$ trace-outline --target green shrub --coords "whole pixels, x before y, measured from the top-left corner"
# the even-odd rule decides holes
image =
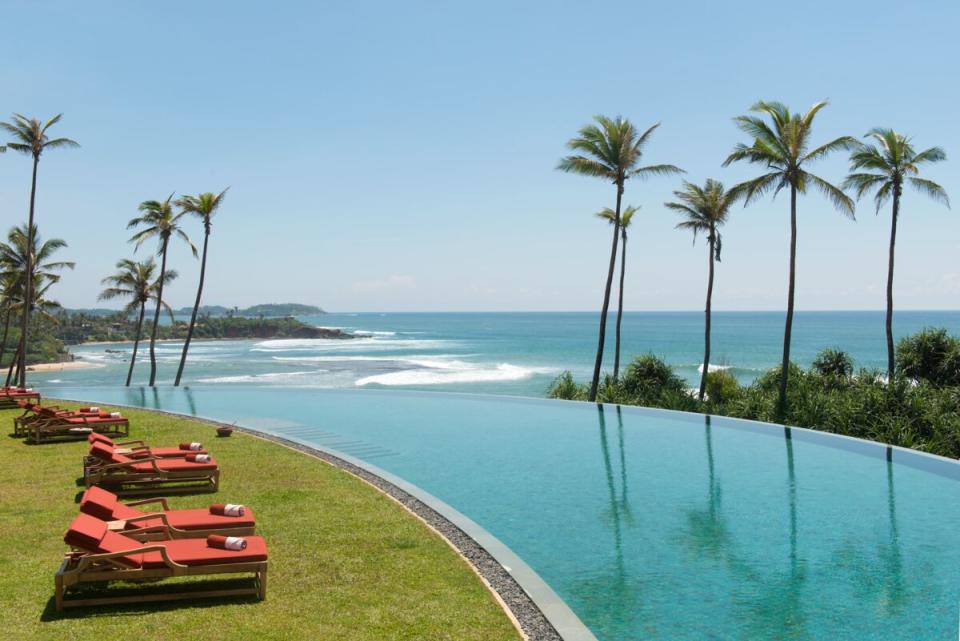
[[[898,373],[911,379],[929,382],[934,385],[943,386],[960,386],[960,338],[950,336],[944,328],[927,328],[916,334],[902,338],[898,343],[896,353],[896,361]]]
[[[818,353],[812,364],[813,369],[822,376],[834,377],[839,378],[848,379],[852,376],[854,369],[854,365],[852,359],[847,352],[840,350],[831,348],[827,348]]]
[[[706,397],[709,403],[717,405],[726,403],[736,398],[740,391],[740,387],[736,377],[726,370],[718,370],[708,373],[706,377]]]
[[[584,400],[588,397],[582,387],[575,382],[570,371],[564,371],[554,379],[547,391],[548,398],[568,400]]]

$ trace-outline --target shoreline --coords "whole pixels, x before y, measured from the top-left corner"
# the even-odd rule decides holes
[[[27,372],[42,372],[97,368],[104,366],[102,364],[92,363],[88,361],[78,360],[59,362],[47,363],[40,363],[27,366]]]

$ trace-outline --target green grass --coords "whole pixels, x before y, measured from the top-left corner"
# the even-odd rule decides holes
[[[214,502],[238,502],[252,506],[258,518],[258,533],[267,539],[270,557],[267,600],[260,602],[244,599],[73,609],[58,613],[53,606],[53,575],[67,549],[61,537],[78,510],[79,477],[86,443],[77,442],[32,446],[11,437],[0,437],[0,601],[5,639],[98,640],[127,638],[284,641],[334,639],[349,641],[395,639],[515,640],[521,638],[506,615],[473,571],[440,537],[386,496],[359,480],[319,460],[255,437],[236,433],[229,439],[217,439],[210,424],[144,412],[123,410],[131,419],[130,436],[161,446],[200,439],[211,451],[223,469],[220,493],[171,498],[171,508],[202,507]],[[11,433],[14,410],[0,410],[0,419]]]

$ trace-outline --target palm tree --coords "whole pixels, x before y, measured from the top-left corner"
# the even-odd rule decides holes
[[[196,322],[204,285],[208,246],[208,242],[212,225],[212,219],[222,203],[228,188],[217,194],[208,192],[195,196],[186,196],[176,201],[177,205],[185,212],[193,215],[201,219],[204,225],[204,239],[202,252],[200,276],[195,303],[193,308],[190,322],[174,384],[175,386],[179,386]]]
[[[165,280],[168,245],[171,236],[176,235],[188,244],[194,256],[199,254],[185,232],[179,226],[180,220],[187,212],[174,213],[171,203],[173,194],[164,201],[151,200],[142,202],[138,209],[143,214],[129,221],[127,228],[144,227],[130,238],[130,242],[134,242],[136,250],[147,240],[155,237],[159,238],[158,254],[162,258],[156,298],[157,302],[151,334],[150,348],[151,370],[149,385],[154,387],[156,379],[156,366],[155,345],[163,300],[162,296]]]
[[[620,231],[621,215],[621,202],[626,180],[633,178],[644,178],[653,175],[668,175],[683,172],[673,165],[654,165],[638,167],[644,146],[659,123],[640,134],[629,120],[619,116],[613,119],[600,115],[594,117],[595,124],[587,125],[580,130],[578,136],[567,142],[568,148],[578,153],[561,159],[556,168],[562,171],[595,177],[610,181],[616,188],[616,205],[614,211],[614,227],[612,245],[601,313],[597,354],[589,395],[591,403],[596,399],[604,348],[606,323]]]
[[[24,279],[28,262],[33,273],[33,285],[30,289],[33,295],[33,289],[42,286],[46,288],[60,280],[59,270],[75,268],[74,262],[52,260],[53,254],[68,245],[63,239],[51,239],[43,242],[35,224],[28,232],[27,225],[10,228],[7,237],[7,243],[0,243],[0,277],[5,303],[5,317],[3,336],[3,345],[0,349],[0,362],[6,350],[6,342],[11,318],[18,310],[22,315],[24,307],[23,302],[26,298]],[[17,364],[18,372],[25,370],[25,343],[21,335],[16,348],[15,360],[22,359]],[[27,246],[32,246],[33,251],[27,251]],[[37,306],[35,300],[33,307]]]
[[[621,345],[621,331],[623,308],[624,285],[627,236],[627,229],[630,225],[633,217],[640,207],[627,206],[621,214],[620,218],[621,244],[621,251],[618,311],[617,316],[615,338],[615,347],[614,382],[618,379]],[[609,208],[605,208],[596,214],[597,216],[611,223],[616,224],[616,212]]]
[[[61,119],[62,113],[43,123],[36,119],[29,119],[19,114],[14,114],[10,122],[0,122],[0,127],[7,131],[15,140],[6,144],[7,148],[32,156],[33,163],[28,222],[28,229],[31,233],[35,229],[34,222],[37,173],[40,157],[45,150],[68,147],[79,147],[78,143],[68,138],[60,138],[50,139],[47,135],[47,130]],[[20,353],[21,362],[25,359],[29,317],[32,305],[28,304],[23,306],[20,343],[24,346]],[[26,278],[25,300],[31,301],[33,279]],[[25,386],[25,363],[20,362],[19,386]],[[25,273],[31,273],[31,258],[27,257]],[[28,246],[33,246],[32,237],[28,241]]]
[[[109,285],[98,296],[98,300],[110,300],[116,298],[130,298],[129,303],[121,310],[126,319],[133,312],[139,310],[133,349],[125,385],[130,386],[139,344],[141,338],[146,306],[149,301],[158,300],[159,280],[156,276],[156,264],[152,257],[140,263],[129,259],[123,259],[116,263],[117,272],[101,281],[105,285]],[[168,283],[177,278],[177,271],[167,270],[164,274],[164,282]],[[165,303],[161,303],[173,321],[173,310]]]
[[[692,231],[695,243],[698,232],[706,234],[708,246],[708,281],[705,308],[705,335],[704,358],[699,391],[699,401],[703,401],[709,368],[711,344],[711,312],[715,262],[720,262],[722,241],[718,228],[725,224],[730,208],[739,195],[731,191],[725,191],[723,183],[709,178],[702,187],[688,182],[684,182],[684,190],[673,192],[680,202],[667,202],[664,206],[684,216],[685,220],[677,224],[675,228]]]
[[[754,139],[751,145],[738,144],[724,162],[724,167],[739,160],[764,166],[764,174],[735,186],[732,190],[738,195],[742,192],[746,206],[772,190],[775,197],[784,188],[790,188],[790,220],[791,224],[788,297],[777,413],[781,421],[786,417],[787,389],[794,303],[797,229],[797,194],[805,194],[811,185],[828,198],[837,209],[852,219],[854,215],[854,202],[839,189],[819,176],[806,171],[805,166],[839,150],[848,150],[857,146],[857,141],[849,136],[843,136],[810,150],[810,139],[814,117],[828,102],[824,100],[815,104],[803,115],[791,113],[788,107],[778,102],[759,101],[751,107],[751,111],[768,116],[770,125],[762,117],[747,115],[736,117],[734,121],[739,129]]]
[[[32,290],[33,294],[31,309],[31,314],[34,323],[38,317],[56,324],[58,322],[52,311],[62,309],[58,302],[46,298],[46,293],[60,278],[50,279],[41,274],[35,274]],[[24,350],[24,344],[18,341],[18,346],[10,365],[5,385],[9,387],[15,368],[18,377],[26,358],[21,359],[21,354]],[[15,299],[12,305],[12,311],[22,313],[23,299]]]
[[[895,357],[892,327],[893,309],[893,287],[895,246],[900,204],[904,184],[908,183],[919,191],[949,207],[949,199],[943,187],[932,181],[917,177],[920,164],[944,161],[947,156],[941,147],[932,147],[917,154],[908,138],[891,129],[873,128],[864,136],[875,140],[874,144],[862,145],[853,151],[850,160],[852,173],[844,180],[843,188],[855,190],[858,201],[865,193],[876,190],[874,200],[878,215],[883,203],[892,198],[892,210],[887,282],[886,334],[888,357],[888,380],[892,382],[895,372]]]
[[[6,353],[7,342],[12,312],[12,307],[16,284],[15,276],[12,273],[0,272],[0,308],[3,311],[4,317],[2,339],[0,339],[0,364],[2,364]]]

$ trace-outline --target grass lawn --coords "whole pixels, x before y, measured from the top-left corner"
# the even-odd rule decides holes
[[[131,420],[130,436],[163,447],[186,441],[202,441],[223,469],[219,493],[171,498],[171,508],[204,507],[216,501],[250,504],[257,516],[257,533],[267,538],[270,560],[267,600],[239,599],[72,609],[57,613],[53,605],[53,575],[68,548],[61,539],[67,526],[78,511],[82,455],[88,450],[85,441],[34,446],[8,436],[0,438],[0,618],[5,639],[95,640],[124,639],[282,640],[356,640],[443,639],[496,641],[521,638],[506,615],[472,570],[443,540],[390,499],[359,480],[319,460],[252,436],[238,434],[219,440],[209,424],[150,413],[124,410]],[[16,410],[0,410],[0,420],[10,434]]]

